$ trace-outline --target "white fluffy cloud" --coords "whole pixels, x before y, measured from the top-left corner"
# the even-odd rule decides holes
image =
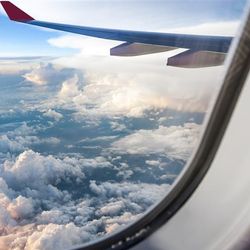
[[[73,199],[68,191],[61,190],[57,185],[63,182],[74,185],[84,183],[84,168],[78,167],[85,161],[78,161],[73,158],[66,158],[62,160],[57,159],[51,156],[42,156],[31,151],[26,151],[19,156],[14,162],[6,161],[1,169],[0,176],[0,230],[4,232],[0,238],[0,249],[35,249],[39,250],[46,249],[63,249],[95,239],[97,235],[101,236],[112,232],[118,228],[128,224],[142,216],[143,212],[162,198],[169,191],[169,185],[165,184],[164,185],[124,182],[120,183],[102,182],[90,181],[89,186],[92,196],[82,194],[81,198]],[[104,162],[100,158],[99,163]]]
[[[32,199],[23,197],[24,196],[19,196],[13,200],[8,204],[7,209],[7,210],[12,218],[16,220],[19,220],[20,218],[24,219],[25,218],[30,217],[33,215],[34,207],[33,207],[34,205]]]
[[[168,184],[158,185],[143,183],[131,183],[127,182],[121,183],[116,183],[104,182],[100,184],[97,184],[95,180],[90,182],[90,187],[93,192],[99,195],[100,195],[111,198],[124,197],[129,197],[133,198],[134,201],[142,199],[142,198],[149,201],[150,202],[152,202],[152,200],[158,200],[162,197],[162,193],[161,191],[165,192],[168,190],[169,186]],[[154,194],[156,195],[151,196],[151,193],[156,191],[157,190],[159,191]],[[136,198],[137,194],[139,196]],[[151,188],[153,189],[155,190],[151,190]]]
[[[0,148],[1,152],[7,153],[8,152],[14,153],[15,152],[20,152],[29,149],[29,146],[39,144],[46,144],[55,145],[60,143],[60,139],[53,137],[46,138],[40,139],[39,137],[35,136],[24,136],[8,137],[7,135],[4,135],[0,136]]]
[[[122,131],[126,129],[126,128],[125,124],[120,123],[116,121],[112,121],[111,123],[110,121],[111,128],[115,131]]]
[[[24,146],[20,143],[16,141],[9,139],[7,135],[1,135],[0,138],[0,151],[3,152],[11,152],[9,151],[13,152],[20,151],[24,149]]]
[[[167,53],[129,58],[123,58],[104,56],[92,56],[78,55],[71,57],[57,59],[54,63],[67,67],[75,67],[82,71],[84,78],[84,83],[76,74],[61,82],[61,88],[56,99],[48,99],[45,104],[45,108],[61,108],[76,109],[78,116],[90,116],[94,117],[107,116],[142,116],[146,110],[170,108],[181,111],[192,111],[205,112],[215,91],[219,88],[219,81],[223,74],[223,67],[217,67],[198,69],[182,69],[166,67]]]
[[[78,84],[79,80],[76,74],[72,78],[68,79],[62,83],[62,86],[60,91],[59,92],[59,97],[65,101],[69,101],[69,98],[71,98],[75,97],[80,93]]]
[[[109,72],[100,75],[90,73],[85,75],[86,80],[84,87],[77,76],[64,81],[58,95],[57,99],[53,100],[49,100],[45,103],[45,107],[54,108],[67,108],[77,110],[77,117],[86,116],[92,117],[113,116],[133,116],[135,117],[142,116],[146,110],[171,108],[179,111],[204,112],[207,110],[212,95],[218,87],[219,74],[223,71],[221,67],[206,69],[200,69],[199,72],[195,70],[185,70],[168,68],[159,66],[155,72],[149,65],[144,66],[137,71],[125,72],[119,74],[119,70],[113,73]],[[116,128],[114,123],[114,129],[122,130],[126,127],[116,126]],[[204,77],[200,78],[200,72]],[[139,67],[140,64],[132,66]]]
[[[72,69],[66,68],[66,69],[59,66],[50,62],[40,62],[40,64],[34,64],[31,70],[25,72],[27,73],[23,74],[23,78],[27,81],[35,85],[40,86],[46,86],[46,87],[50,86],[55,88],[57,85],[61,85],[62,82],[70,77],[74,74],[74,70]]]
[[[40,139],[36,134],[38,131],[43,129],[44,128],[38,126],[36,127],[28,126],[24,121],[24,123],[12,131],[10,131],[5,134],[0,135],[0,151],[4,153],[15,153],[23,151],[29,149],[30,145],[45,144],[50,144],[55,145],[61,142],[59,139],[54,137],[42,138]],[[48,111],[50,116],[53,115],[53,118],[58,119],[60,115],[59,113],[56,113],[52,111]]]
[[[46,65],[41,64],[35,68],[30,72],[22,76],[28,81],[38,85],[46,85],[51,78],[55,75],[55,70],[51,64],[48,64]]]
[[[60,113],[54,110],[51,109],[47,110],[45,113],[44,111],[44,116],[47,117],[54,119],[56,121],[58,121],[63,118],[63,115]]]
[[[86,232],[72,223],[69,223],[65,225],[50,224],[46,225],[29,225],[22,227],[14,228],[10,230],[10,234],[6,236],[2,236],[0,239],[0,249],[15,249],[36,250],[40,250],[44,249],[48,250],[61,249],[65,249],[70,248],[74,245],[78,244],[83,243],[91,239],[91,235]]]
[[[201,129],[199,125],[192,123],[187,123],[182,126],[177,126],[165,127],[161,126],[155,130],[140,130],[117,141],[112,144],[112,150],[120,153],[139,154],[161,154],[165,155],[169,158],[177,159],[181,159],[185,161],[189,158],[197,142],[199,135]],[[149,164],[153,165],[155,162],[150,161]]]
[[[55,183],[59,183],[62,179],[66,180],[70,180],[70,177],[76,177],[80,179],[84,178],[84,175],[79,166],[75,166],[66,158],[63,160],[57,159],[52,156],[45,157],[30,150],[26,151],[19,155],[15,162],[9,161],[5,161],[2,168],[1,174],[7,181],[8,185],[14,188],[17,187],[20,189],[26,189],[24,188],[35,189],[39,190],[44,193],[46,190],[50,189],[50,184]]]
[[[157,160],[146,160],[145,163],[151,166],[160,166],[161,162]]]

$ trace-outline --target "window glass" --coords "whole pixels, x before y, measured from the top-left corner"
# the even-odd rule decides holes
[[[98,239],[119,229],[141,218],[148,210],[165,196],[190,157],[199,140],[203,122],[211,101],[219,89],[225,66],[194,68],[187,68],[167,66],[168,58],[185,51],[185,48],[145,55],[128,57],[110,56],[109,49],[118,46],[121,42],[98,39],[11,22],[1,9],[0,16],[0,234],[0,249],[66,249],[78,244],[86,243]],[[246,1],[214,1],[195,0],[183,1],[45,1],[25,0],[17,5],[39,20],[62,23],[119,29],[205,35],[235,36]]]

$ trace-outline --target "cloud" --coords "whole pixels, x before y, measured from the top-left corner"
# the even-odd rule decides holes
[[[136,215],[134,215],[128,212],[127,212],[122,215],[107,219],[106,222],[105,230],[107,233],[111,233],[117,230],[118,229],[120,229],[126,225],[130,223],[139,219],[140,219],[141,215],[140,214]]]
[[[88,169],[93,169],[97,167],[113,167],[104,157],[97,157],[93,159],[66,157],[56,158],[50,155],[44,156],[30,150],[22,153],[14,159],[5,161],[1,166],[0,171],[0,229],[3,233],[0,239],[0,248],[17,249],[39,249],[69,248],[76,244],[80,244],[95,239],[97,235],[102,236],[128,224],[139,218],[151,206],[161,199],[168,192],[169,188],[168,184],[159,185],[155,184],[124,182],[100,182],[87,180],[85,173]],[[89,192],[84,191],[84,185],[89,185]],[[124,163],[121,167],[127,169],[128,165]]]
[[[155,167],[160,166],[161,162],[157,160],[146,160],[145,163],[151,166],[157,166]]]
[[[65,225],[59,225],[53,224],[34,226],[36,225],[29,225],[25,227],[16,229],[16,230],[7,236],[2,236],[0,240],[0,249],[15,249],[36,250],[40,250],[44,249],[48,250],[59,249],[66,249],[70,248],[74,245],[78,244],[83,243],[90,240],[91,238],[90,234],[89,234],[73,224],[74,223],[70,223]]]
[[[62,119],[63,117],[64,116],[60,113],[55,111],[55,110],[50,109],[43,113],[43,115],[45,115],[43,116],[54,119],[56,121],[58,121]]]
[[[23,144],[21,144],[21,143],[14,140],[9,139],[7,135],[1,135],[0,138],[0,150],[1,152],[5,152],[6,153],[11,151],[12,152],[18,152],[23,150],[24,148]]]
[[[113,122],[110,122],[111,127],[113,131],[122,131],[126,129],[126,128],[125,124],[122,124],[116,121],[111,121]]]
[[[129,197],[132,201],[136,202],[143,200],[148,201],[145,203],[150,203],[151,205],[156,201],[162,198],[162,194],[166,193],[167,190],[168,192],[169,185],[167,184],[158,185],[154,184],[140,183],[133,183],[127,182],[119,183],[103,182],[99,184],[95,181],[90,181],[90,187],[91,191],[100,196],[106,198],[114,199],[115,198],[124,198]],[[159,191],[152,196],[150,195],[151,193],[157,191],[155,190]]]
[[[39,138],[36,134],[40,131],[44,129],[42,126],[28,126],[26,122],[25,122],[20,125],[20,126],[16,128],[12,131],[8,131],[6,134],[0,135],[0,148],[1,152],[8,153],[16,153],[29,149],[30,146],[42,144],[48,144],[55,145],[60,143],[60,139],[53,137],[43,138]],[[53,111],[49,112],[50,115],[56,115]],[[58,118],[59,114],[58,112],[57,116]]]
[[[223,67],[217,67],[198,69],[182,69],[170,67],[166,67],[165,63],[169,54],[167,53],[150,55],[139,57],[124,58],[107,56],[91,57],[79,54],[69,58],[61,58],[54,61],[65,67],[76,67],[81,71],[84,78],[84,84],[79,78],[79,74],[68,77],[62,84],[61,88],[58,93],[58,98],[54,100],[48,100],[46,105],[51,108],[56,107],[62,107],[66,109],[72,109],[77,111],[76,115],[79,117],[89,117],[96,118],[106,116],[131,116],[138,117],[143,116],[145,111],[153,109],[160,109],[171,108],[179,111],[200,112],[205,112],[209,106],[211,98],[219,87],[219,83],[223,74]]]
[[[56,145],[60,143],[61,141],[61,140],[55,137],[51,137],[47,138],[39,139],[37,142],[37,144],[45,144]]]
[[[23,76],[26,80],[35,84],[40,85],[44,85],[48,84],[49,80],[51,80],[51,78],[55,77],[56,72],[55,71],[54,66],[53,68],[52,64],[48,64],[46,65],[40,64],[38,67],[34,68],[31,72],[27,73],[24,75]]]
[[[18,74],[22,74],[25,72],[32,70],[32,68],[41,64],[41,62],[47,63],[53,58],[47,57],[9,57],[5,58],[0,58],[0,73],[6,75]]]
[[[38,128],[37,128],[30,126],[25,122],[23,122],[23,123],[12,131],[8,131],[8,136],[24,136],[33,135],[40,129]]]
[[[76,70],[68,68],[63,68],[57,65],[50,62],[43,62],[38,65],[33,65],[32,69],[23,75],[23,78],[27,81],[32,83],[35,85],[40,86],[44,86],[48,85],[56,87],[57,85],[61,85],[62,82],[76,74]]]
[[[111,57],[102,53],[93,55],[88,54],[91,50],[85,46],[101,47],[101,45],[96,46],[94,40],[79,36],[68,35],[53,39],[53,45],[60,47],[76,47],[80,52],[72,56],[59,58],[54,60],[50,63],[45,62],[37,66],[33,65],[32,69],[23,75],[26,80],[40,86],[55,86],[58,95],[52,96],[50,92],[46,101],[38,104],[36,108],[43,108],[46,110],[59,108],[71,109],[77,111],[75,115],[78,120],[86,117],[99,118],[105,116],[130,116],[139,117],[144,115],[145,111],[152,109],[160,109],[169,108],[182,111],[201,112],[205,112],[209,106],[211,98],[219,87],[219,82],[223,75],[223,67],[215,67],[203,69],[179,69],[171,67],[166,67],[167,58],[176,51],[138,57],[125,58],[117,57]],[[235,27],[230,29],[235,29],[237,22],[225,22],[224,27]],[[105,41],[97,40],[104,48],[110,48],[111,44],[105,44]],[[214,24],[206,24],[207,26],[212,25],[214,28]]]
[[[70,196],[62,190],[58,189],[56,186],[63,182],[70,184],[73,183],[79,183],[85,176],[83,172],[80,167],[76,163],[76,159],[71,159],[65,158],[61,160],[57,159],[52,156],[48,156],[46,157],[34,152],[30,150],[24,152],[17,157],[15,161],[7,160],[3,163],[1,170],[1,176],[5,181],[9,189],[18,190],[18,194],[27,197],[34,199],[41,199],[45,205],[46,200],[57,201],[61,199],[62,202],[70,198]]]
[[[153,184],[124,182],[118,183],[89,181],[89,187],[92,195],[81,190],[82,185],[87,181],[84,177],[84,168],[85,159],[67,158],[61,159],[57,159],[51,156],[43,156],[37,153],[30,151],[26,151],[17,157],[15,161],[6,161],[3,165],[0,172],[0,229],[3,233],[0,239],[0,248],[11,249],[63,249],[95,239],[97,235],[102,236],[128,224],[139,218],[152,205],[168,193],[169,185],[165,184],[161,185]],[[81,195],[77,198],[73,199],[68,190],[64,190],[65,185],[70,185],[74,189],[79,189]],[[100,158],[96,160],[101,164],[106,161]]]
[[[204,23],[189,27],[177,28],[167,30],[168,32],[185,34],[189,34],[208,35],[229,36],[235,36],[238,30],[240,23],[240,21],[217,21],[219,22]]]
[[[97,137],[89,138],[88,137],[83,139],[78,142],[78,143],[85,142],[95,142],[108,141],[113,140],[117,138],[117,136],[101,136]]]
[[[66,80],[62,83],[62,86],[59,92],[59,98],[65,100],[65,98],[70,98],[75,97],[80,94],[78,83],[79,81],[79,77],[78,79],[77,75],[74,75],[73,77]]]
[[[22,197],[23,196],[18,196],[16,199],[12,200],[13,201],[9,204],[8,205],[7,210],[12,218],[16,220],[19,220],[20,218],[24,219],[23,218],[31,217],[33,213],[34,209],[33,199]]]
[[[156,71],[149,65],[134,64],[134,68],[130,73],[126,71],[121,74],[114,69],[112,74],[108,68],[106,73],[100,75],[96,74],[85,75],[86,79],[85,83],[82,87],[81,81],[75,76],[63,82],[62,86],[57,99],[53,100],[49,100],[44,104],[51,107],[59,107],[67,109],[72,109],[76,111],[75,115],[79,118],[88,116],[90,118],[98,118],[106,116],[111,117],[118,116],[127,116],[138,117],[143,116],[145,111],[155,109],[162,109],[171,108],[179,111],[200,112],[204,112],[207,110],[211,97],[219,86],[218,82],[220,73],[222,72],[222,68],[211,69],[200,69],[199,72],[194,70],[173,69],[159,66]],[[117,123],[111,125],[115,129],[125,129],[124,125],[119,127]],[[134,69],[141,65],[137,73]],[[204,77],[200,78],[201,72]],[[210,78],[211,74],[213,79]]]
[[[169,158],[176,159],[180,159],[186,161],[190,156],[197,142],[199,136],[200,130],[200,125],[193,123],[187,123],[182,126],[175,126],[165,127],[161,126],[155,130],[139,130],[136,132],[124,137],[117,141],[112,144],[112,151],[119,152],[120,154],[124,153],[133,154],[161,154],[165,155]],[[155,163],[151,161],[150,164]]]
[[[116,202],[112,202],[101,208],[100,211],[102,215],[107,215],[111,216],[119,214],[124,207],[124,202],[122,201],[114,201]]]
[[[56,225],[50,224],[46,226],[40,226],[38,231],[34,233],[28,238],[27,243],[27,249],[46,249],[50,250],[57,249],[66,249],[72,247],[72,245],[83,243],[90,240],[91,238],[89,234],[81,230],[81,228],[77,227],[72,223],[70,223],[66,225]]]

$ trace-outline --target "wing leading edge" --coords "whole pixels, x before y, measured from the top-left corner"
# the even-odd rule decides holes
[[[111,49],[110,54],[117,56],[135,56],[147,54],[157,53],[179,48],[184,48],[189,50],[169,58],[167,65],[178,67],[204,67],[220,65],[224,62],[225,55],[228,51],[233,38],[228,36],[208,36],[196,35],[178,34],[166,33],[150,32],[126,30],[111,29],[73,25],[45,22],[36,20],[13,4],[8,1],[0,1],[7,14],[11,20],[36,26],[78,34],[93,37],[104,39],[122,41],[123,43],[116,47]]]

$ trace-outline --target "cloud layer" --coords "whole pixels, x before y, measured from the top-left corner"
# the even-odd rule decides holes
[[[120,71],[121,59],[116,60],[117,64],[112,70],[105,66],[99,73],[93,74],[92,68],[74,69],[43,63],[21,74],[26,81],[22,84],[31,91],[31,98],[22,100],[18,109],[0,116],[6,121],[0,136],[0,249],[60,249],[69,248],[73,245],[84,243],[113,232],[140,218],[153,205],[166,195],[172,182],[180,171],[191,153],[199,135],[200,127],[195,120],[196,115],[190,111],[204,111],[208,102],[206,91],[197,96],[200,86],[194,72],[184,72],[189,80],[186,87],[177,77],[176,73],[163,67],[153,66],[158,59],[155,57],[153,62],[147,63],[143,60],[130,65],[124,72]],[[46,100],[35,95],[36,91],[49,95]],[[178,120],[177,116],[185,115],[188,110],[186,118]],[[168,114],[169,109],[173,115]],[[36,102],[32,102],[35,96]]]
[[[191,154],[197,142],[199,136],[200,130],[200,125],[193,123],[187,123],[182,126],[177,126],[165,127],[161,126],[155,130],[140,130],[117,141],[113,143],[112,151],[118,151],[119,153],[136,154],[162,154],[166,156],[171,159],[180,159],[184,161],[187,161]],[[150,161],[149,164],[154,165],[154,161]]]
[[[201,128],[201,119],[195,119],[207,111],[211,96],[216,92],[223,67],[191,70],[177,69],[164,66],[169,53],[132,58],[120,58],[105,56],[108,49],[115,44],[98,41],[68,35],[49,40],[50,44],[63,48],[68,47],[80,50],[76,55],[47,62],[30,64],[15,71],[19,62],[8,74],[16,73],[25,80],[18,85],[31,95],[19,102],[19,110],[13,110],[4,116],[7,124],[0,136],[0,249],[65,249],[77,244],[85,243],[113,232],[140,218],[152,206],[168,193],[170,185],[180,172],[196,146]],[[17,119],[21,121],[8,129],[8,123]],[[37,98],[38,91],[47,98]],[[31,121],[23,122],[26,118]]]
[[[84,171],[84,167],[79,160],[71,158],[57,159],[51,156],[46,157],[32,151],[25,151],[16,158],[15,161],[6,161],[1,169],[0,178],[0,229],[1,231],[0,244],[1,249],[65,249],[77,244],[83,243],[94,239],[99,234],[100,236],[111,232],[119,227],[127,224],[140,217],[145,210],[159,200],[168,191],[169,185],[166,184],[162,185],[124,182],[120,183],[89,181],[85,179]],[[65,186],[77,186],[80,190],[84,185],[92,195],[85,194],[84,189],[81,191],[82,195],[78,198],[72,199],[72,195]]]

